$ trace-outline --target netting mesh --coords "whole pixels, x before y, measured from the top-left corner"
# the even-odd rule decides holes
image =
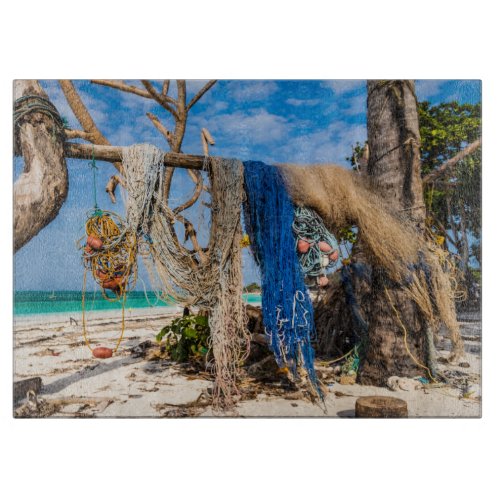
[[[246,326],[246,317],[242,294],[241,237],[240,219],[243,196],[243,167],[240,161],[216,158],[207,159],[212,194],[211,209],[212,214],[208,247],[202,255],[197,255],[180,243],[174,228],[176,214],[163,200],[163,152],[154,146],[144,144],[126,147],[123,158],[123,167],[127,193],[126,205],[128,222],[132,230],[149,242],[153,266],[147,266],[154,276],[152,280],[160,283],[164,294],[185,305],[196,305],[209,310],[209,321],[213,356],[212,367],[215,378],[214,403],[223,407],[232,405],[232,396],[237,392],[236,381],[239,364],[248,351],[249,338]]]

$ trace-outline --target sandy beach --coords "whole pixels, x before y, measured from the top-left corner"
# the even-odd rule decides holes
[[[151,309],[138,309],[126,311],[126,334],[118,352],[110,359],[100,360],[93,358],[82,338],[81,318],[77,315],[66,313],[47,315],[16,317],[14,327],[14,382],[34,377],[42,377],[42,387],[38,397],[38,405],[44,408],[42,416],[63,417],[165,417],[190,416],[293,417],[353,417],[355,402],[358,397],[368,395],[385,395],[405,399],[410,417],[477,417],[481,415],[480,369],[481,325],[478,315],[463,316],[460,326],[465,345],[465,356],[455,364],[447,364],[445,359],[449,352],[449,341],[443,337],[438,344],[439,370],[449,378],[449,383],[432,386],[410,379],[396,379],[391,381],[391,389],[342,383],[332,367],[327,363],[318,361],[316,365],[319,376],[327,392],[324,406],[311,402],[303,390],[288,387],[282,376],[266,382],[256,380],[255,371],[247,370],[248,374],[242,381],[242,398],[233,411],[225,414],[214,412],[210,403],[211,378],[209,373],[196,371],[187,364],[179,365],[162,356],[154,340],[155,334],[181,311],[176,308],[167,307]],[[93,345],[113,346],[120,332],[120,311],[99,311],[88,317],[88,331]],[[26,399],[19,399],[15,404],[15,410],[26,408]],[[70,316],[78,321],[78,325],[70,321]]]

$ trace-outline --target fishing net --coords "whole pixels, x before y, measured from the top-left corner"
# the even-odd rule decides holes
[[[345,227],[354,226],[358,228],[367,255],[372,263],[383,268],[394,282],[400,283],[407,296],[415,302],[430,324],[437,327],[439,322],[443,322],[449,330],[454,347],[454,356],[461,354],[463,347],[455,314],[454,297],[446,260],[436,246],[414,230],[404,219],[388,212],[376,195],[365,187],[360,177],[344,168],[333,165],[315,165],[311,166],[279,165],[288,191],[294,203],[299,206],[306,206],[319,214],[329,231],[336,235]]]
[[[206,165],[211,185],[211,221],[208,248],[196,253],[188,249],[179,242],[174,225],[180,218],[163,200],[163,153],[153,145],[143,144],[125,148],[123,158],[124,179],[127,190],[126,206],[129,229],[149,244],[153,265],[149,267],[161,285],[164,295],[173,298],[178,302],[190,306],[199,306],[209,311],[209,322],[213,356],[212,367],[215,378],[214,395],[214,405],[224,407],[231,406],[233,395],[237,393],[236,381],[239,364],[249,350],[249,338],[246,326],[246,317],[242,294],[243,290],[241,263],[241,206],[243,199],[243,167],[240,161],[207,157]]]

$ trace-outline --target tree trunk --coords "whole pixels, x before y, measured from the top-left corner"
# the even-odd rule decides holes
[[[418,228],[423,229],[425,219],[419,150],[420,139],[416,98],[413,81],[368,81],[368,142],[370,153],[368,173],[371,184],[394,214],[405,219]],[[383,386],[391,375],[405,376],[427,375],[415,362],[413,358],[425,365],[426,341],[426,322],[414,302],[408,299],[398,283],[391,282],[382,268],[374,268],[372,274],[372,289],[370,299],[370,309],[368,337],[368,346],[358,374],[359,383]]]
[[[56,217],[68,194],[68,175],[64,151],[64,134],[62,128],[50,114],[42,111],[40,107],[36,108],[36,98],[25,100],[22,106],[23,114],[15,124],[15,148],[24,158],[24,168],[23,172],[14,185],[14,252],[19,249],[28,242]],[[38,96],[44,99],[49,99],[36,80],[17,80],[14,84],[14,96],[16,100],[24,96]],[[32,111],[27,112],[28,106],[33,106]]]

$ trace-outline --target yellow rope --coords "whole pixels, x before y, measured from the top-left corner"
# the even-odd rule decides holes
[[[400,326],[403,331],[404,335],[404,343],[406,350],[413,361],[416,365],[424,369],[428,372],[430,379],[434,382],[438,381],[433,377],[431,372],[429,368],[418,361],[412,353],[409,348],[407,340],[408,335],[407,330],[402,321],[398,311],[394,304],[388,291],[386,287],[384,287],[385,292],[388,299],[391,307],[394,312]]]
[[[87,333],[87,324],[85,314],[85,298],[87,275],[87,271],[91,272],[94,279],[101,288],[101,292],[104,298],[111,302],[121,301],[122,306],[121,325],[121,333],[116,343],[113,353],[117,351],[123,339],[125,330],[125,308],[128,289],[133,287],[137,278],[137,237],[125,229],[125,224],[119,216],[111,212],[97,211],[87,220],[85,227],[87,240],[84,249],[84,263],[85,267],[83,280],[82,299],[82,314],[83,336],[86,345],[92,353],[91,345]],[[115,295],[111,296],[106,293],[106,289],[111,290]]]

